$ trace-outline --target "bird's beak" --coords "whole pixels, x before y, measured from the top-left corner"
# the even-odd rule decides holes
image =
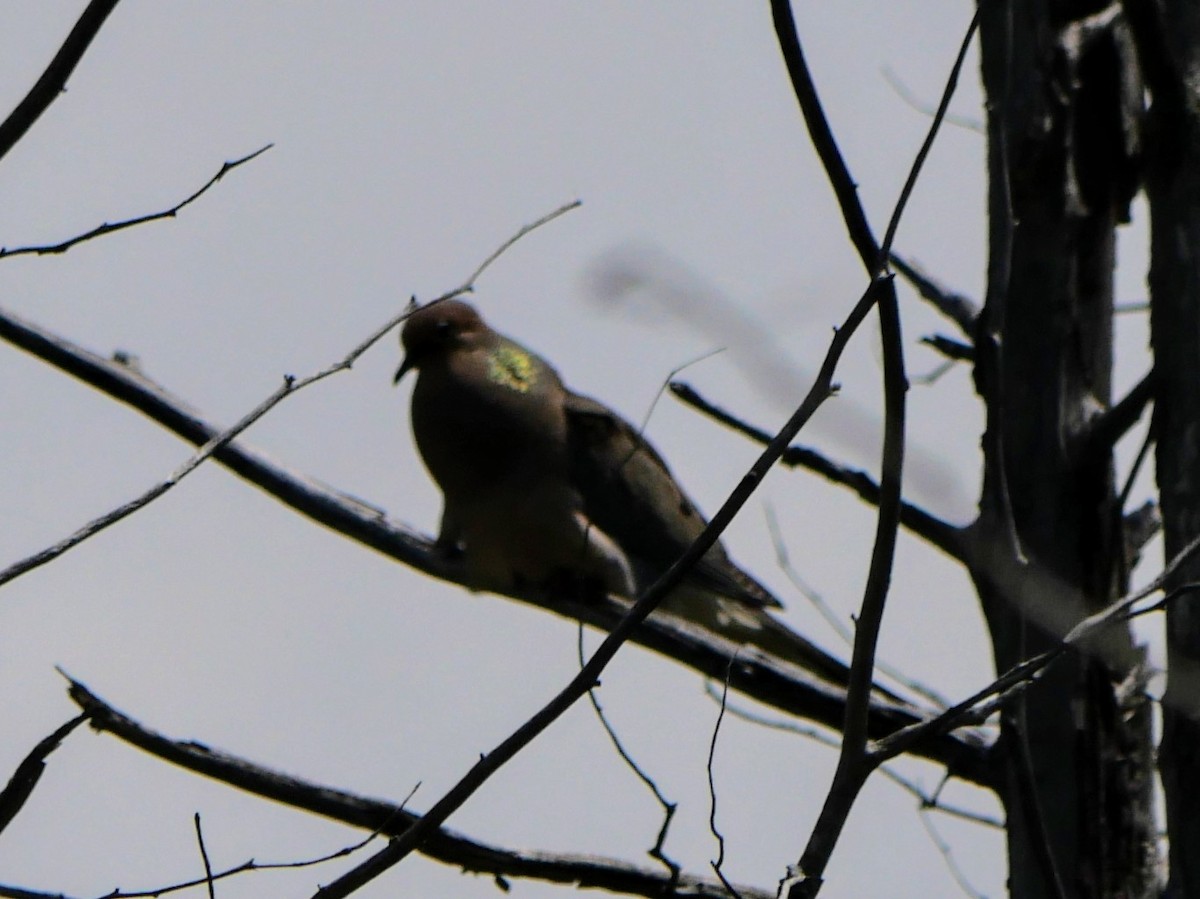
[[[397,385],[401,380],[414,366],[411,355],[406,355],[396,372],[393,379],[393,385]]]

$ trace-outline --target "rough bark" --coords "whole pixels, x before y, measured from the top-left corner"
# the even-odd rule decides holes
[[[1110,445],[1092,438],[1091,425],[1111,400],[1113,274],[1116,225],[1125,218],[1134,182],[1138,93],[1123,23],[1112,16],[1089,21],[1104,5],[1046,1],[984,4],[981,26],[983,79],[988,99],[989,242],[988,294],[977,337],[976,385],[987,406],[984,485],[976,534],[985,550],[972,567],[993,642],[998,671],[1053,646],[1078,618],[1115,599],[1124,588],[1123,552]],[[1008,816],[1010,893],[1023,899],[1047,896],[1144,896],[1153,891],[1153,823],[1150,793],[1149,712],[1139,691],[1119,692],[1116,684],[1137,670],[1138,658],[1127,631],[1112,635],[1095,654],[1070,656],[1052,669],[1003,723],[1004,802]]]
[[[1200,39],[1200,7],[1192,0],[1165,0],[1161,4],[1145,3],[1129,4],[1129,14],[1152,99],[1147,126],[1146,191],[1151,213],[1151,320],[1156,379],[1155,423],[1157,475],[1164,526],[1165,554],[1169,559],[1200,532],[1200,378],[1196,372],[1200,351]],[[1200,596],[1185,593],[1167,608],[1168,685],[1163,701],[1163,735],[1159,756],[1170,839],[1169,896],[1200,896],[1200,676]],[[1200,562],[1193,558],[1177,571],[1170,587],[1200,580]]]

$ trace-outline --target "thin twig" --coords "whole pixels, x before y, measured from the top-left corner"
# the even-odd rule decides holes
[[[911,794],[918,802],[919,808],[937,811],[961,820],[999,830],[1004,830],[1004,822],[996,817],[976,812],[960,806],[943,802],[937,794],[927,792],[919,783],[903,775],[887,764],[881,764],[878,769],[879,774]],[[726,707],[727,713],[756,725],[805,737],[837,751],[840,746],[839,738],[819,728],[766,716],[727,702]],[[720,701],[721,695],[709,680],[705,682],[705,693],[716,702]]]
[[[916,375],[910,375],[910,382],[915,385],[924,386],[930,386],[935,384],[958,363],[948,358],[937,365],[932,369],[924,374]]]
[[[197,811],[194,815],[194,824],[197,840],[203,863],[205,872],[204,881],[207,887],[209,899],[215,899],[215,890],[213,872],[205,845],[203,837],[200,814]]]
[[[909,198],[914,190],[925,161],[933,145],[948,112],[950,102],[956,90],[958,80],[975,33],[978,27],[980,14],[977,6],[971,22],[964,36],[944,87],[929,129],[910,167],[908,175],[893,209],[880,251],[881,263],[890,258],[896,233]]]
[[[683,868],[665,854],[664,847],[671,823],[677,810],[678,804],[667,799],[656,783],[636,761],[624,746],[618,735],[606,716],[594,688],[588,690],[588,696],[594,711],[614,748],[623,761],[648,789],[663,810],[663,820],[656,837],[655,843],[648,851],[648,855],[663,864],[669,872],[671,879],[667,892],[672,890]],[[581,622],[577,631],[577,657],[581,667],[585,664],[584,641],[584,629]]]
[[[0,160],[4,157],[54,101],[64,92],[67,80],[119,0],[91,0],[70,32],[57,53],[33,87],[0,126]]]
[[[659,387],[650,403],[638,429],[638,434],[644,436],[647,427],[660,399],[668,389],[673,389],[676,377],[687,368],[713,357],[725,351],[726,347],[719,347],[708,351],[685,362],[672,369],[660,383]]]
[[[927,834],[942,857],[947,868],[958,886],[971,899],[987,899],[987,897],[973,886],[954,857],[952,849],[941,836],[934,824],[931,816],[927,810],[921,809],[919,813],[919,819]]]
[[[948,362],[972,362],[975,358],[975,351],[973,345],[939,334],[935,334],[921,338],[921,343],[933,349],[945,357]]]
[[[525,225],[503,243],[489,256],[483,261],[460,288],[450,293],[456,295],[473,291],[475,283],[492,264],[509,249],[526,235],[566,213],[582,205],[582,201],[577,199],[563,205],[538,219]],[[448,294],[438,299],[449,298]]]
[[[725,839],[717,825],[717,796],[714,769],[715,754],[721,725],[725,714],[729,687],[729,674],[732,670],[737,654],[731,658],[721,694],[718,714],[712,730],[708,757],[706,767],[710,801],[709,828],[718,843],[718,855],[716,859],[709,862],[713,870],[735,899],[741,899],[740,894],[727,879],[723,871],[725,856]]]
[[[930,735],[946,732],[966,721],[975,721],[1001,707],[1013,696],[1027,688],[1042,671],[1070,649],[1086,649],[1090,640],[1111,624],[1124,622],[1129,618],[1161,609],[1174,598],[1200,588],[1200,584],[1183,584],[1166,593],[1162,599],[1140,610],[1134,610],[1134,605],[1161,590],[1176,570],[1200,550],[1199,536],[1181,550],[1148,585],[1123,597],[1077,623],[1063,638],[1058,646],[1017,664],[976,693],[924,722],[902,728],[877,742],[870,753],[877,763],[892,758],[908,750]]]
[[[898,96],[909,106],[916,111],[927,116],[932,116],[936,114],[936,109],[918,98],[898,76],[890,66],[883,66],[880,71],[884,79]],[[947,113],[943,118],[946,124],[983,134],[985,129],[982,122],[968,116]]]
[[[0,259],[28,254],[46,255],[64,253],[76,245],[102,236],[157,220],[175,217],[177,213],[204,194],[233,169],[251,161],[272,148],[273,144],[268,143],[254,152],[235,160],[225,162],[218,171],[201,187],[179,203],[167,209],[112,223],[104,223],[87,232],[75,236],[56,244],[28,246],[12,249],[0,247]]]

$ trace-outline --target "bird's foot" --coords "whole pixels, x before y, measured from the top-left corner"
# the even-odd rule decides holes
[[[461,542],[453,540],[444,540],[440,538],[434,542],[434,551],[442,560],[452,563],[456,563],[461,562],[465,554],[465,548]]]

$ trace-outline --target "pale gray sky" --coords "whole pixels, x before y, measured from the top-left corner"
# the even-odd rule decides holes
[[[124,0],[57,102],[0,166],[0,246],[50,241],[178,202],[231,158],[276,143],[179,216],[48,257],[0,261],[0,304],[99,352],[135,352],[147,372],[218,422],[230,423],[270,392],[285,373],[308,374],[338,358],[415,294],[425,300],[454,286],[516,228],[574,197],[585,205],[511,249],[480,281],[476,301],[492,323],[555,361],[568,383],[640,421],[669,371],[726,341],[729,349],[683,375],[707,395],[769,428],[780,423],[864,282],[787,84],[765,3],[661,2],[356,3]],[[575,626],[517,604],[440,584],[302,520],[223,470],[211,466],[133,518],[0,592],[0,777],[72,711],[56,663],[144,723],[319,782],[397,800],[422,783],[410,806],[422,810],[574,673]],[[304,858],[356,841],[358,833],[179,772],[103,736],[79,732],[55,755],[34,799],[0,841],[0,881],[81,896],[166,885],[201,873],[190,816],[200,811],[214,865]],[[0,345],[0,568],[153,485],[187,457],[189,449],[140,416],[9,347]],[[887,85],[886,66],[917,96],[935,103],[971,12],[969,3],[863,0],[798,9],[802,37],[834,128],[879,233],[929,121]],[[589,708],[578,706],[452,818],[452,826],[488,843],[551,851],[589,851],[643,862],[660,824],[656,805],[614,755]],[[390,337],[349,372],[291,399],[248,433],[247,442],[428,532],[435,529],[439,503],[408,438],[407,390],[389,383],[400,353]],[[719,816],[730,878],[769,888],[800,853],[831,776],[835,753],[802,739],[727,720],[718,749]],[[705,760],[716,710],[695,674],[629,646],[606,674],[600,697],[631,751],[681,806],[666,850],[689,871],[705,873],[718,848],[709,832]],[[732,554],[785,599],[788,621],[833,648],[837,640],[775,566],[762,504],[775,506],[798,570],[847,619],[859,603],[873,519],[851,496],[800,473],[777,472],[728,532]],[[967,579],[937,555],[904,540],[881,647],[886,659],[955,697],[987,680],[990,657]],[[951,126],[939,137],[896,244],[950,286],[979,297],[984,273],[983,137]],[[928,897],[957,890],[906,794],[882,780],[866,790],[832,861],[824,896]],[[911,392],[913,451],[936,476],[912,486],[936,512],[966,521],[977,485],[980,412],[965,368]],[[703,507],[711,513],[757,453],[755,448],[664,397],[647,432]],[[754,327],[743,333],[665,314],[643,293],[612,307],[595,302],[596,267],[628,254],[665,258],[685,282],[737,304]],[[0,111],[11,109],[40,73],[85,4],[80,0],[5,0],[0,38]],[[855,463],[873,467],[879,372],[871,325],[858,337],[838,376],[844,390],[804,437]],[[494,897],[495,884],[413,857],[360,895]],[[998,833],[938,818],[958,860],[981,891],[1003,892],[1003,843]],[[347,867],[345,862],[305,871],[246,875],[219,886],[219,897],[303,897]],[[902,297],[910,372],[921,375],[939,361],[916,339],[949,327],[906,291]],[[1138,377],[1143,325],[1131,317],[1120,336],[1122,384]],[[1142,235],[1131,230],[1120,299],[1141,298]],[[981,117],[973,54],[953,109]],[[513,880],[517,897],[564,896],[567,890]],[[954,798],[994,812],[986,796],[952,786]],[[932,788],[940,772],[911,762],[904,767]]]

